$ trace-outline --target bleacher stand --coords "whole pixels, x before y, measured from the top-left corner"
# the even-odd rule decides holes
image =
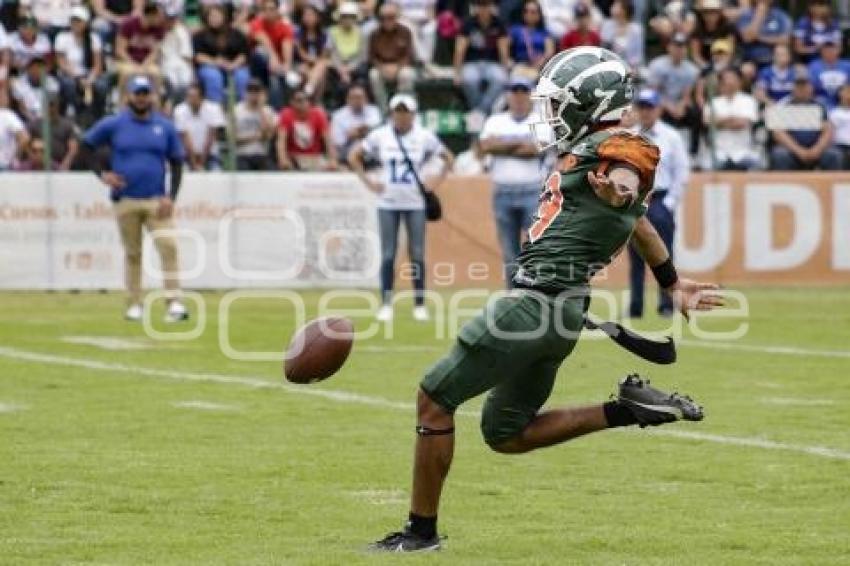
[[[724,69],[737,68],[741,73],[739,100],[755,99],[756,112],[735,135],[751,145],[746,167],[772,168],[833,167],[835,154],[846,158],[848,149],[846,85],[850,79],[846,29],[850,26],[849,2],[772,0],[524,0],[263,0],[234,2],[215,0],[71,0],[66,2],[26,1],[1,4],[0,23],[0,137],[4,142],[0,168],[10,170],[38,168],[31,155],[42,156],[42,169],[84,168],[89,157],[83,150],[70,163],[52,141],[56,125],[66,134],[65,119],[82,129],[123,105],[127,77],[143,73],[155,82],[160,110],[172,117],[193,83],[200,83],[206,99],[218,104],[226,122],[215,135],[223,169],[292,169],[299,149],[290,135],[281,152],[278,137],[293,125],[312,134],[319,115],[351,118],[347,92],[364,93],[385,121],[387,100],[397,92],[416,94],[420,121],[459,154],[474,144],[486,117],[505,108],[504,86],[511,77],[521,76],[532,81],[551,53],[560,48],[600,45],[618,52],[630,64],[638,86],[649,83],[661,93],[665,119],[687,137],[695,168],[743,167],[715,142],[730,133],[728,120],[718,119],[724,107]],[[813,120],[833,125],[818,161],[801,159],[788,146],[782,132],[807,131]],[[326,123],[307,144],[323,158],[301,160],[321,168],[344,162],[348,143]],[[794,111],[778,125],[770,108],[778,104],[800,106],[794,79],[804,68],[814,96],[806,105],[821,104],[822,112]],[[296,91],[307,97],[307,114],[293,121],[300,98],[291,104]],[[376,121],[370,109],[368,121],[353,128],[359,136]],[[276,115],[272,134],[267,126],[268,104]],[[249,82],[259,98],[244,101]],[[29,132],[44,143],[31,147]],[[47,100],[56,105],[57,115],[47,111]]]

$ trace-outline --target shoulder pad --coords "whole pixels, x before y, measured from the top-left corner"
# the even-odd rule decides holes
[[[659,148],[642,135],[624,131],[620,131],[611,135],[600,143],[597,150],[600,160],[613,163],[622,162],[632,166],[637,170],[642,184],[647,190],[652,188],[655,172],[660,156]]]

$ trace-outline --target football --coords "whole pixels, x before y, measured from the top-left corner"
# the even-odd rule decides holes
[[[350,319],[341,317],[322,317],[309,322],[300,328],[293,336],[286,351],[284,363],[284,375],[288,381],[300,384],[312,383],[326,379],[338,371],[347,359],[353,346],[354,327]]]

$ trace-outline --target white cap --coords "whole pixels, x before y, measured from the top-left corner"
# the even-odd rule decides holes
[[[406,94],[395,94],[389,102],[389,109],[394,110],[403,105],[409,112],[416,112],[418,108],[416,101],[413,96]]]
[[[348,16],[359,17],[359,7],[357,3],[353,2],[343,2],[340,7],[338,12],[340,17],[344,16]]]
[[[70,12],[70,19],[78,19],[84,22],[89,22],[89,12],[87,8],[83,6],[74,6]]]

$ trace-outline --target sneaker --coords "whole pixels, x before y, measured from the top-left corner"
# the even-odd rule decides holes
[[[406,552],[404,553],[439,551],[441,548],[441,540],[439,536],[435,536],[431,538],[424,538],[412,532],[406,527],[403,531],[395,532],[389,534],[384,538],[369,545],[368,550],[372,552]]]
[[[143,316],[143,310],[141,305],[137,304],[133,304],[128,307],[125,313],[124,318],[128,321],[132,321],[134,322],[141,321]]]
[[[414,307],[413,312],[413,316],[414,320],[421,322],[425,322],[431,319],[427,308],[427,307],[421,305]]]
[[[169,323],[173,323],[188,320],[189,318],[189,314],[185,306],[180,301],[174,300],[169,303],[167,312],[165,316],[165,322]]]
[[[381,306],[376,315],[376,319],[381,322],[387,322],[393,319],[393,315],[394,315],[392,307],[388,305]]]
[[[704,418],[703,408],[695,403],[690,397],[675,393],[666,393],[651,386],[649,379],[643,380],[636,374],[631,374],[620,382],[619,389],[618,402],[627,407],[635,417],[642,428],[648,426],[655,426],[679,420],[700,421]]]

